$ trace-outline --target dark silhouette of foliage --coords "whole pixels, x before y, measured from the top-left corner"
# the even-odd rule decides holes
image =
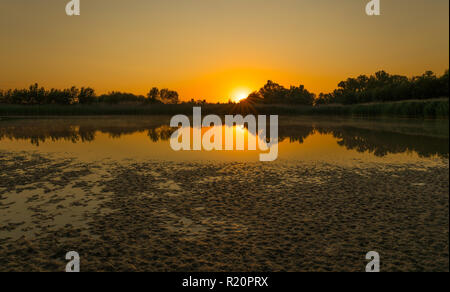
[[[148,92],[147,97],[147,103],[151,103],[156,104],[154,103],[174,104],[178,104],[179,102],[179,96],[177,92],[165,88],[160,90],[158,88],[154,87]]]
[[[449,73],[448,69],[443,76],[437,77],[432,71],[426,71],[423,75],[410,78],[398,75],[391,75],[383,71],[376,72],[374,75],[368,76],[362,75],[356,78],[350,78],[338,84],[338,88],[331,93],[325,94],[321,93],[315,101],[316,105],[339,103],[340,104],[351,104],[375,102],[397,101],[415,99],[428,99],[449,96]]]
[[[251,103],[263,103],[263,99],[260,93],[256,91],[251,93],[250,93],[246,100],[244,101]]]
[[[179,102],[179,96],[177,92],[176,91],[172,91],[168,89],[161,89],[159,93],[159,100],[162,102],[166,104],[178,104]]]
[[[244,102],[256,103],[271,104],[290,104],[313,105],[315,97],[314,93],[310,93],[303,85],[297,86],[292,86],[288,89],[270,80],[257,92],[252,92]]]
[[[193,106],[200,106],[205,105],[207,104],[206,100],[197,100],[197,101],[193,99],[189,100],[191,101],[186,102],[182,102],[182,104],[185,104]]]
[[[107,94],[104,94],[99,97],[98,101],[102,103],[114,104],[125,103],[144,103],[146,99],[144,96],[140,95],[138,96],[131,93],[114,92],[114,91]]]
[[[38,84],[34,84],[27,89],[20,89],[8,90],[2,93],[2,96],[0,100],[1,103],[14,104],[31,105],[54,104],[63,104],[63,105],[79,103],[80,99],[84,101],[91,99],[95,94],[94,90],[90,88],[83,88],[80,90],[75,87],[68,89],[60,90],[56,89],[46,90],[42,87],[39,87]]]
[[[339,82],[337,89],[330,93],[320,93],[317,97],[302,85],[286,88],[270,80],[259,90],[251,93],[241,104],[260,104],[273,105],[277,104],[296,105],[322,105],[339,104],[348,105],[364,103],[379,103],[392,102],[415,99],[422,100],[449,96],[449,69],[440,78],[430,70],[421,75],[410,78],[399,75],[391,75],[384,71],[379,71],[370,76],[362,75]],[[148,92],[147,96],[135,95],[131,93],[111,92],[97,97],[94,90],[88,87],[79,89],[74,86],[68,89],[55,89],[47,90],[37,84],[33,84],[28,89],[0,90],[0,103],[5,104],[28,105],[37,105],[52,104],[63,105],[100,103],[115,104],[180,104],[178,92],[165,88],[160,90],[154,87]],[[429,106],[429,109],[419,109],[426,115],[442,115],[442,108]],[[206,100],[196,101],[192,100],[182,104],[201,105],[206,105]],[[415,110],[408,109],[408,115]],[[229,100],[229,104],[235,103]],[[440,112],[434,114],[435,110]]]
[[[78,102],[81,104],[90,104],[95,102],[96,101],[96,97],[95,92],[92,88],[86,88],[82,87],[78,95]]]
[[[152,104],[156,103],[160,103],[159,98],[159,89],[155,87],[153,87],[149,92],[147,95],[147,103],[152,103]]]
[[[5,104],[30,105],[43,105],[50,104],[65,105],[82,104],[105,103],[109,104],[130,103],[149,103],[153,104],[162,103],[175,104],[179,102],[179,98],[177,92],[166,89],[159,90],[155,87],[148,93],[147,97],[130,93],[115,92],[115,91],[97,96],[94,89],[87,87],[78,88],[74,86],[67,89],[53,89],[47,90],[36,83],[28,87],[28,89],[0,90],[0,103]]]

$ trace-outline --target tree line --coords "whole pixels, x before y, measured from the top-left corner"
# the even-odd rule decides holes
[[[4,91],[0,89],[0,103],[9,104],[36,105],[57,104],[64,105],[106,103],[110,104],[129,103],[156,104],[175,104],[179,103],[179,96],[177,92],[167,89],[152,88],[146,96],[115,91],[97,96],[94,89],[87,87],[78,88],[74,86],[67,89],[53,89],[48,90],[40,86],[36,83],[25,89],[11,89]]]
[[[384,71],[380,71],[370,76],[361,75],[356,78],[349,78],[339,83],[337,89],[330,93],[322,93],[315,99],[315,104],[351,104],[377,102],[396,101],[415,99],[428,99],[449,96],[449,69],[443,75],[439,77],[431,71],[427,71],[422,75],[409,78],[405,76],[388,74]]]
[[[315,98],[315,94],[310,92],[302,85],[296,86],[292,86],[288,89],[270,80],[258,91],[252,92],[244,102],[256,103],[267,104],[292,104],[313,105]]]
[[[431,71],[427,71],[422,75],[409,78],[405,76],[388,74],[384,71],[380,71],[370,76],[361,75],[356,78],[349,78],[339,83],[337,89],[330,93],[321,93],[317,96],[306,89],[303,85],[298,86],[292,86],[288,89],[270,80],[259,90],[252,93],[244,102],[268,104],[290,104],[313,105],[336,104],[351,104],[375,102],[397,101],[413,99],[428,99],[449,96],[449,70],[439,77]]]
[[[428,99],[449,96],[449,69],[442,76],[438,76],[430,70],[421,75],[409,78],[405,76],[391,74],[381,71],[369,76],[361,75],[356,78],[349,78],[339,83],[337,89],[330,93],[321,93],[317,96],[306,89],[304,85],[285,87],[270,80],[259,90],[251,93],[242,103],[266,104],[287,104],[300,105],[351,104],[408,100],[413,99]],[[151,104],[176,104],[180,103],[178,92],[167,89],[152,88],[146,96],[120,92],[115,91],[97,96],[94,90],[89,87],[47,90],[35,83],[26,89],[0,90],[0,103],[9,104],[37,105],[50,104],[61,104],[65,105],[80,104],[105,103],[111,104],[128,103]],[[204,100],[192,100],[182,103],[197,105],[202,105],[208,103]]]

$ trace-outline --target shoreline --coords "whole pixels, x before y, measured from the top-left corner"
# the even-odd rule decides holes
[[[68,105],[22,105],[0,104],[0,121],[8,117],[33,116],[80,116],[135,115],[133,116],[192,114],[192,108],[196,106],[201,106],[202,110],[202,114],[217,114],[221,115],[232,114],[261,114],[265,115],[276,114],[280,115],[331,116],[380,117],[407,118],[444,119],[448,119],[449,115],[449,98],[439,98],[441,99],[418,100],[412,100],[393,102],[346,105],[330,105],[312,106],[271,104],[209,104],[199,105],[186,103],[182,104],[169,105],[161,104],[150,105],[136,104],[102,104]]]

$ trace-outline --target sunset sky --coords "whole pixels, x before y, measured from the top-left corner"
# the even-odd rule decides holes
[[[81,0],[81,16],[68,17],[65,13],[65,6],[68,0],[0,0],[0,89],[23,87],[35,82],[47,87],[91,86],[99,93],[115,90],[146,94],[152,86],[165,87],[178,91],[182,99],[206,99],[211,102],[226,101],[259,88],[269,79],[286,86],[304,84],[306,88],[316,93],[332,91],[340,80],[361,74],[370,74],[381,69],[397,74],[416,75],[430,69],[441,75],[449,66],[449,0],[381,0],[382,16],[370,17],[365,14],[365,7],[369,0],[107,0]]]

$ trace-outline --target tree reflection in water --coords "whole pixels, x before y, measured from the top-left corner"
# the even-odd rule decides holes
[[[150,140],[154,142],[169,140],[175,129],[170,127],[167,123],[154,121],[158,119],[130,119],[110,118],[88,119],[66,119],[10,120],[0,122],[0,142],[4,140],[20,140],[27,141],[36,146],[49,141],[68,141],[74,143],[83,143],[95,141],[97,133],[107,133],[111,138],[118,139],[125,135],[146,132]],[[353,125],[326,125],[311,122],[310,124],[304,123],[279,126],[279,142],[285,141],[302,144],[309,136],[317,134],[331,135],[338,140],[338,145],[350,150],[355,150],[359,152],[368,152],[380,157],[388,155],[409,152],[415,152],[421,157],[438,156],[442,158],[449,158],[449,141],[448,136],[431,135],[426,133],[418,134],[417,131],[412,133],[403,133],[396,131],[382,130],[375,128],[364,128]]]

